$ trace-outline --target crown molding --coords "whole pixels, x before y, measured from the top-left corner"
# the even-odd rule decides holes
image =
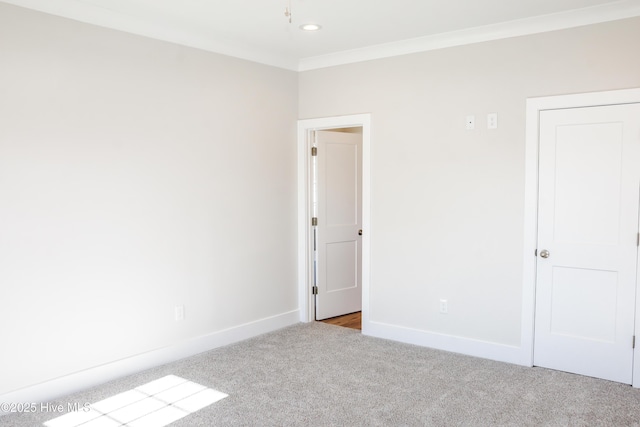
[[[598,6],[484,26],[452,32],[438,34],[311,57],[297,58],[218,40],[196,33],[161,24],[149,22],[139,18],[112,10],[76,0],[0,0],[2,2],[82,22],[224,55],[293,71],[306,71],[445,48],[533,34],[565,29],[640,16],[640,0],[623,0]]]
[[[298,65],[297,59],[264,51],[219,40],[189,31],[180,29],[159,23],[154,23],[129,15],[88,3],[75,0],[59,0],[55,1],[45,0],[0,0],[0,3],[6,3],[60,17],[115,30],[207,51],[223,55],[246,60],[293,71],[297,71]]]
[[[298,71],[307,71],[335,66],[434,50],[501,39],[578,27],[640,16],[640,0],[624,0],[613,3],[559,13],[517,20],[463,30],[410,39],[318,56],[301,59],[298,64]]]

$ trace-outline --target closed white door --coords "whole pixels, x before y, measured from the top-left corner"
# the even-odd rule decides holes
[[[638,212],[640,192],[640,104],[621,105],[544,111],[540,113],[539,195],[534,365],[630,384],[632,380],[635,300],[638,251]]]
[[[321,320],[349,313],[360,311],[362,306],[362,288],[361,265],[362,253],[360,232],[362,225],[361,201],[362,197],[362,136],[357,134],[329,131],[317,131],[316,136],[316,209],[317,224],[315,228],[316,240],[316,319]]]

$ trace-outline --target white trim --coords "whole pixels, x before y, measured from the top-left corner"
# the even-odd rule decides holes
[[[539,16],[445,33],[438,34],[344,51],[318,56],[299,59],[298,71],[305,71],[352,63],[403,55],[483,42],[565,29],[640,16],[640,2],[636,0],[624,0],[607,4],[553,14]]]
[[[75,0],[1,0],[7,3],[87,23],[195,48],[293,71],[304,71],[370,60],[390,57],[482,42],[577,27],[640,16],[640,0],[625,0],[552,14],[521,19],[451,32],[437,34],[400,41],[310,57],[301,58],[293,54],[284,54],[221,41],[191,29],[158,24],[140,17],[129,15]]]
[[[9,403],[43,402],[48,401],[119,378],[220,347],[241,341],[289,326],[299,322],[299,315],[298,310],[287,312],[188,340],[169,346],[92,368],[1,395],[0,402]]]
[[[369,335],[380,338],[392,340],[461,354],[515,364],[522,364],[521,351],[519,347],[466,338],[414,329],[377,322],[369,322]]]
[[[183,26],[173,26],[160,23],[147,19],[143,16],[136,16],[115,10],[100,7],[88,2],[73,0],[1,0],[6,3],[89,24],[189,47],[285,69],[296,71],[298,64],[297,58],[291,56],[280,54],[260,48],[244,46],[227,41],[222,41],[208,35]]]
[[[523,259],[523,284],[521,346],[524,365],[533,366],[534,325],[535,307],[536,260],[534,253],[537,243],[538,154],[539,138],[539,115],[541,111],[559,109],[634,103],[640,102],[640,89],[627,89],[601,92],[534,98],[527,99],[526,116],[525,173],[525,209]],[[636,301],[636,335],[640,330],[640,291]],[[633,387],[640,387],[640,369],[634,369],[633,378]],[[634,353],[634,366],[640,364],[640,346],[636,346]]]
[[[310,173],[310,142],[308,136],[311,131],[318,130],[351,127],[362,127],[363,148],[362,155],[362,225],[364,232],[362,239],[362,331],[366,335],[369,325],[370,252],[372,231],[371,222],[371,181],[370,177],[371,149],[371,114],[360,114],[344,116],[298,120],[298,273],[298,280],[300,321],[309,322],[314,320],[314,313],[313,298],[310,292],[312,280],[310,245],[310,190],[311,186]]]

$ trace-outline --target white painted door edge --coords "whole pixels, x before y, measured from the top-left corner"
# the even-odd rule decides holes
[[[598,106],[633,103],[640,103],[640,88],[628,89],[569,95],[552,96],[526,99],[525,178],[523,268],[521,340],[522,358],[521,365],[533,366],[534,325],[535,303],[536,261],[535,253],[537,241],[538,154],[539,136],[539,112],[545,110]],[[636,293],[636,333],[640,332],[640,292]],[[632,386],[640,389],[640,368],[634,370]],[[634,349],[634,367],[640,363],[640,345]]]
[[[362,238],[362,333],[367,334],[369,323],[370,250],[371,246],[371,180],[370,176],[371,160],[371,114],[361,114],[311,119],[303,119],[298,121],[297,142],[298,155],[297,159],[298,205],[298,291],[300,315],[300,322],[310,322],[314,320],[314,299],[311,293],[312,279],[312,268],[310,247],[311,237],[311,183],[310,170],[311,142],[308,136],[311,131],[351,127],[362,127],[362,223],[364,232]]]

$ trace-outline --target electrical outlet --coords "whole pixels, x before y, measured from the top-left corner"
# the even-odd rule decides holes
[[[181,306],[175,306],[174,311],[174,315],[175,321],[183,321],[185,318],[185,312],[184,305],[179,305]]]
[[[489,113],[487,116],[487,129],[497,129],[498,127],[498,113]]]
[[[447,314],[448,312],[448,303],[446,299],[440,299],[440,313]]]

